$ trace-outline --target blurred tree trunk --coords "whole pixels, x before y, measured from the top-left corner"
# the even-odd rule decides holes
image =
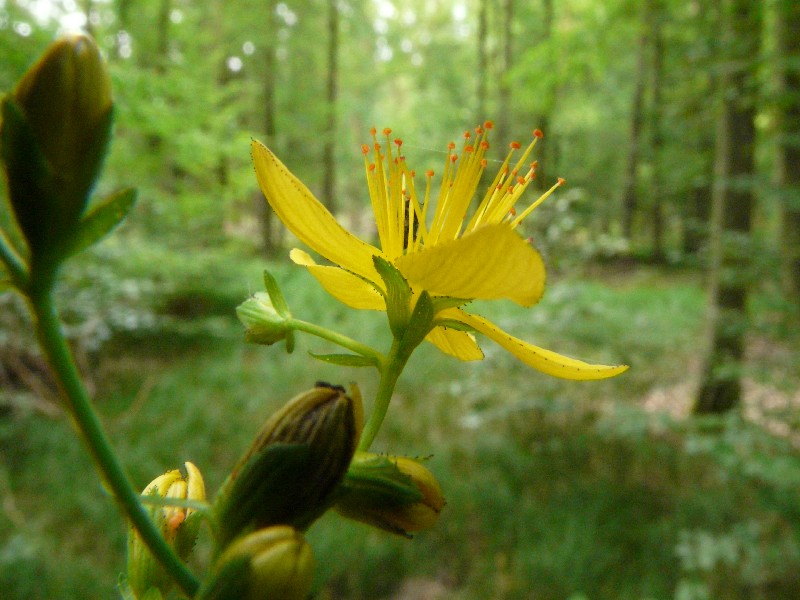
[[[335,154],[335,144],[337,120],[338,76],[339,28],[339,16],[337,6],[337,0],[328,0],[328,24],[327,75],[325,141],[323,149],[323,179],[322,198],[323,202],[331,212],[335,212],[335,171],[336,167]]]
[[[276,45],[275,0],[266,0],[266,25],[264,29],[264,75],[263,86],[264,100],[263,107],[265,144],[270,145],[274,143],[276,132],[275,122],[276,118]],[[267,256],[275,255],[279,246],[279,241],[276,237],[273,225],[274,220],[272,210],[265,200],[262,193],[258,191],[254,197],[261,224],[262,248]]]
[[[779,160],[779,185],[782,190],[782,276],[786,297],[795,302],[800,301],[800,4],[795,0],[783,0],[779,5],[778,32],[778,50],[783,72],[783,88],[781,92],[782,117],[781,122]]]
[[[662,0],[653,0],[652,10],[649,17],[653,48],[652,61],[652,105],[651,120],[653,164],[653,173],[651,191],[652,259],[657,262],[663,262],[665,258],[664,246],[663,185],[662,149],[663,143],[663,116],[664,110],[662,94],[664,48],[662,29],[662,21],[665,17],[664,8]]]
[[[549,186],[546,175],[551,169],[555,170],[556,156],[556,146],[544,139],[543,147],[536,146],[541,158],[537,168],[537,188],[548,188]],[[541,103],[541,110],[537,126],[547,136],[550,132],[550,117],[555,104],[555,83],[553,87],[549,87]],[[541,43],[551,47],[551,41],[554,19],[554,11],[553,0],[542,0],[541,22],[542,26]],[[556,70],[555,60],[556,60],[555,52],[551,51],[548,56],[549,63],[546,67]]]
[[[754,175],[756,61],[759,53],[760,4],[749,0],[726,0],[722,16],[722,43],[720,57],[724,69],[720,78],[711,231],[711,261],[709,273],[709,301],[708,320],[710,341],[695,407],[696,413],[721,413],[737,406],[741,399],[741,375],[747,325],[746,309],[750,274],[750,235],[754,197],[752,180]]]
[[[622,186],[622,234],[626,239],[631,240],[634,217],[638,203],[636,186],[644,115],[644,100],[647,65],[647,58],[649,31],[649,15],[651,11],[651,0],[644,0],[640,6],[639,29],[639,35],[637,41],[637,59],[631,110],[631,115],[628,150]]]
[[[513,63],[513,30],[514,0],[502,0],[502,27],[500,37],[502,41],[502,57],[498,89],[498,113],[495,122],[496,139],[503,147],[510,142],[511,104],[511,86],[509,78]]]
[[[488,119],[487,111],[487,81],[489,80],[488,57],[488,4],[490,0],[478,0],[479,2],[477,41],[477,103],[475,124],[481,124]]]

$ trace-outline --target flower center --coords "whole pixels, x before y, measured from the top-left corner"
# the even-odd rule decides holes
[[[373,146],[362,145],[370,197],[382,249],[391,261],[401,255],[418,251],[423,247],[455,239],[487,224],[506,223],[515,228],[566,180],[559,178],[553,186],[518,214],[515,205],[536,175],[537,162],[526,163],[537,142],[544,135],[538,129],[533,132],[533,138],[511,168],[512,157],[523,148],[519,142],[512,142],[508,153],[482,200],[467,222],[468,210],[488,163],[485,154],[489,148],[488,133],[493,127],[492,121],[464,133],[464,140],[460,153],[455,153],[456,143],[450,142],[438,194],[432,199],[433,170],[425,172],[426,184],[421,203],[414,184],[415,172],[409,169],[401,150],[403,143],[401,139],[391,139],[391,129],[384,129],[385,144],[378,143],[376,128],[371,129]]]

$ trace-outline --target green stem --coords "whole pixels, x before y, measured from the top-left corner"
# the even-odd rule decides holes
[[[380,428],[386,415],[397,381],[410,355],[399,340],[394,339],[390,350],[381,370],[381,376],[372,412],[364,428],[358,447],[358,451],[368,451]]]
[[[0,259],[6,266],[15,284],[19,287],[27,285],[28,276],[26,267],[22,259],[14,249],[10,241],[4,232],[0,231]]]
[[[142,505],[139,496],[128,479],[92,406],[77,369],[71,353],[61,331],[61,325],[49,290],[30,297],[31,308],[35,318],[38,339],[61,386],[67,407],[87,446],[95,463],[123,511],[150,550],[176,582],[184,593],[191,597],[197,592],[199,582],[166,542]]]
[[[336,344],[359,355],[373,359],[377,367],[381,369],[386,358],[378,351],[364,344],[338,333],[312,323],[292,318],[289,323],[293,329],[305,332]]]

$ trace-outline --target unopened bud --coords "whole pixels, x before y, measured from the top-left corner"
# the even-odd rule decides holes
[[[0,143],[8,177],[10,197],[16,218],[34,254],[61,244],[76,227],[84,210],[104,157],[111,127],[112,105],[110,77],[97,45],[89,36],[79,34],[65,37],[53,43],[39,61],[28,70],[12,93],[3,100],[3,121]]]
[[[409,533],[433,527],[445,503],[440,487],[434,476],[419,460],[403,457],[378,455],[364,452],[360,452],[355,455],[341,488],[341,496],[337,499],[336,510],[344,516],[398,534],[410,537]]]
[[[178,555],[185,560],[194,546],[200,524],[199,515],[194,509],[181,506],[146,504],[145,500],[145,505],[152,519],[169,545],[173,547]],[[134,528],[130,526],[128,537],[128,584],[137,596],[141,597],[152,587],[166,592],[172,585],[173,580],[150,552]],[[193,463],[185,462],[186,473],[184,477],[179,470],[171,470],[153,480],[143,491],[142,495],[168,499],[205,501],[204,481],[200,472]]]
[[[258,292],[236,308],[237,316],[246,328],[246,341],[253,343],[269,345],[285,339],[293,334],[293,329],[289,326],[287,315],[282,315],[276,309],[269,295],[264,292]]]
[[[363,408],[358,390],[354,385],[352,397],[346,395],[343,388],[319,383],[315,388],[296,397],[272,415],[221,489],[215,502],[215,512],[218,528],[218,544],[223,548],[236,536],[271,525],[286,524],[302,529],[308,526],[330,506],[332,496],[345,474],[356,447],[363,424]]]
[[[288,526],[273,526],[253,532],[235,540],[216,561],[212,574],[197,595],[198,600],[304,600],[308,598],[313,579],[314,562],[310,546],[298,531]]]

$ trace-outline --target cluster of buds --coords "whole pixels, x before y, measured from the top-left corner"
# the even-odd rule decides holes
[[[200,515],[195,509],[183,505],[181,501],[189,500],[196,502],[205,502],[205,487],[201,473],[193,463],[185,462],[186,476],[178,470],[171,470],[153,480],[143,491],[142,495],[158,501],[147,505],[150,515],[163,537],[181,559],[185,560],[195,545],[200,524]],[[166,593],[172,586],[172,579],[151,553],[135,529],[130,526],[128,538],[128,558],[127,583],[137,598],[141,598],[153,588]],[[179,501],[175,504],[168,504],[167,501]]]
[[[0,155],[7,178],[10,203],[18,231],[2,231],[3,257],[19,288],[50,285],[57,266],[67,257],[93,244],[121,221],[133,204],[135,192],[129,189],[109,196],[87,212],[90,196],[100,172],[110,137],[113,114],[110,75],[97,45],[91,37],[81,34],[65,36],[52,44],[40,59],[27,71],[13,91],[2,99],[2,127],[0,131]]]

